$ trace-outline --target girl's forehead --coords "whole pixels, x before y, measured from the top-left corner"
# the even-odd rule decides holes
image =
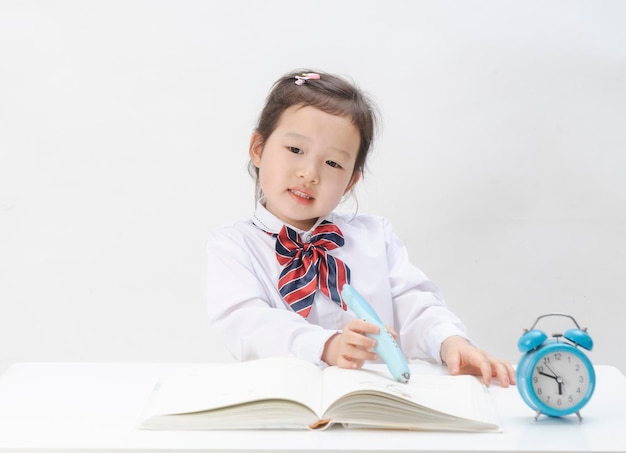
[[[299,105],[289,107],[283,112],[278,121],[277,127],[289,127],[307,129],[322,125],[336,129],[343,129],[354,130],[358,132],[356,127],[348,116],[332,114],[313,106],[304,106]]]

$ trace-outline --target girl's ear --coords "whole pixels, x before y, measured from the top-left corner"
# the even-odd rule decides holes
[[[360,179],[362,174],[362,172],[360,171],[356,171],[352,177],[352,178],[344,192],[344,195],[348,193]]]
[[[255,167],[260,167],[261,156],[263,151],[264,144],[262,136],[258,132],[254,132],[251,137],[249,149],[250,160]]]

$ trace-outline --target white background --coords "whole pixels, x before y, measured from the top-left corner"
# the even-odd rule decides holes
[[[414,262],[439,284],[451,308],[464,319],[475,342],[496,355],[518,362],[517,340],[539,315],[552,311],[571,313],[596,341],[591,360],[626,370],[623,346],[626,315],[626,1],[356,1],[238,0],[221,1],[0,1],[0,371],[19,361],[186,361],[231,360],[208,328],[201,293],[201,251],[209,230],[219,224],[251,216],[254,205],[253,183],[246,171],[248,140],[270,86],[283,72],[310,66],[349,77],[375,99],[384,121],[365,179],[358,186],[359,211],[387,215],[407,245]],[[549,333],[571,326],[557,319],[538,325]]]

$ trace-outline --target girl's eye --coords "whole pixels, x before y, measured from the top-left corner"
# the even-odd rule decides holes
[[[290,146],[288,146],[287,149],[293,153],[297,154],[301,154],[302,152],[302,150],[296,147]]]
[[[334,168],[342,168],[340,164],[336,162],[329,160],[325,163]]]

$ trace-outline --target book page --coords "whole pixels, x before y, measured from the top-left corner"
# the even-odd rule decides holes
[[[194,365],[177,370],[161,379],[155,388],[151,403],[144,416],[148,417],[157,415],[191,413],[226,407],[259,400],[278,400],[283,399],[297,401],[311,409],[317,416],[320,412],[321,398],[321,370],[313,364],[299,359],[287,358],[268,358],[245,362],[229,363],[211,363]]]
[[[331,367],[324,370],[323,406],[325,411],[332,406],[339,407],[343,404],[335,404],[347,395],[360,393],[366,395],[361,401],[370,399],[373,394],[386,395],[398,401],[398,405],[389,401],[389,407],[401,407],[405,402],[415,407],[421,406],[424,410],[415,411],[434,415],[438,413],[498,425],[499,423],[488,389],[474,376],[426,375],[412,374],[410,382],[406,384],[400,383],[391,378],[387,372],[369,370],[351,370]],[[381,410],[380,418],[384,420],[385,412]],[[345,407],[350,407],[346,401]]]

